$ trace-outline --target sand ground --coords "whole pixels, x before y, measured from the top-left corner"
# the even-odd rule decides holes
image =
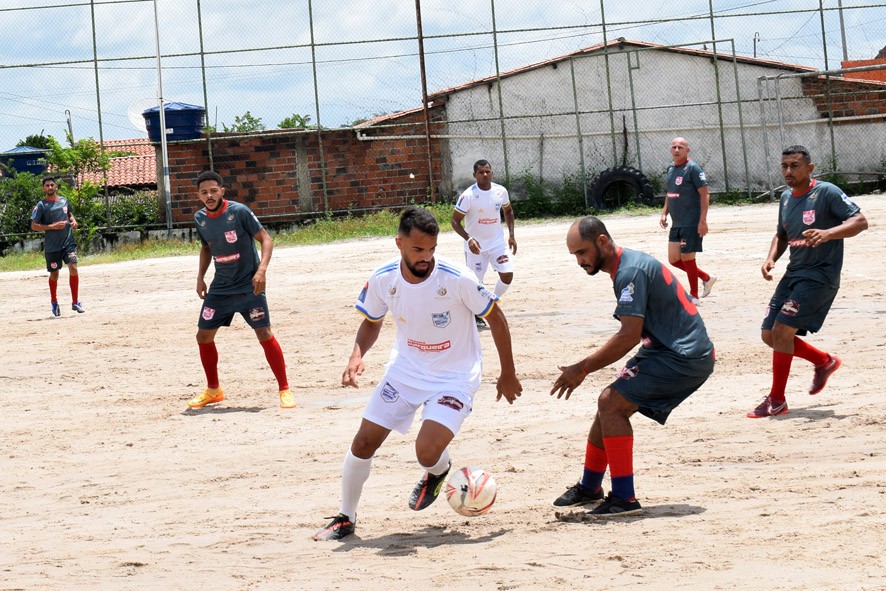
[[[613,366],[589,377],[569,402],[548,396],[558,365],[575,362],[617,330],[610,279],[585,275],[565,249],[566,222],[518,225],[517,274],[502,305],[509,320],[524,394],[514,406],[494,400],[497,358],[489,331],[481,334],[487,365],[474,412],[451,447],[455,464],[484,466],[499,480],[498,501],[489,514],[471,519],[458,516],[442,500],[419,514],[407,509],[408,493],[421,474],[412,451],[417,425],[405,436],[393,434],[377,456],[361,502],[357,534],[343,543],[314,543],[309,536],[337,511],[341,463],[370,392],[380,378],[394,332],[388,320],[358,390],[338,385],[359,321],[352,302],[372,268],[396,254],[392,237],[275,250],[268,281],[273,327],[286,355],[298,409],[278,409],[274,379],[251,332],[241,319],[218,335],[221,380],[229,398],[215,407],[188,411],[185,402],[205,384],[193,335],[200,304],[195,293],[196,256],[81,267],[81,296],[88,313],[50,319],[45,271],[0,274],[0,305],[5,319],[0,342],[0,399],[3,408],[0,513],[0,589],[460,589],[886,589],[886,417],[886,309],[883,280],[886,263],[886,199],[876,195],[857,198],[872,227],[847,243],[842,288],[825,326],[810,342],[842,356],[844,365],[821,395],[805,394],[813,370],[804,361],[795,362],[788,387],[789,415],[754,421],[743,416],[769,389],[771,355],[759,338],[759,321],[774,284],[763,281],[759,270],[775,228],[776,204],[712,208],[701,266],[721,278],[701,308],[720,360],[710,381],[674,413],[665,428],[639,416],[634,420],[636,486],[645,516],[605,522],[558,521],[550,502],[578,478],[596,396],[621,366]],[[658,215],[606,218],[616,243],[666,258],[666,232],[658,228]],[[462,246],[452,232],[441,235],[438,255],[459,262]],[[65,270],[59,292],[67,298]]]

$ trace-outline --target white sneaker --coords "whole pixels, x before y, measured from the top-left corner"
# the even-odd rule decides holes
[[[694,305],[698,306],[701,304],[701,300],[700,299],[693,296],[689,295],[689,301],[693,303]]]
[[[703,298],[708,296],[711,293],[712,289],[718,278],[718,277],[714,275],[710,275],[708,280],[702,282],[703,290],[701,297]]]

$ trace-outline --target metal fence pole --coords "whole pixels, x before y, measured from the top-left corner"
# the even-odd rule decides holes
[[[315,112],[317,120],[317,126],[318,148],[320,159],[321,174],[324,203],[324,213],[329,213],[329,204],[326,173],[326,165],[323,147],[322,130],[320,115],[319,97],[317,71],[316,48],[313,21],[312,0],[308,0],[311,55],[313,78],[315,105]]]
[[[743,160],[745,186],[748,199],[752,195],[750,187],[749,170],[747,147],[743,117],[743,108],[740,89],[737,60],[735,45],[735,39],[730,39],[732,54],[734,80],[736,92],[736,100]]]
[[[100,84],[98,66],[94,0],[90,0],[91,23],[92,33],[93,55],[93,65],[95,81],[98,126],[99,136],[100,153],[104,155],[105,151],[103,131]],[[110,204],[108,182],[108,171],[104,167],[102,171],[104,181],[103,185],[105,212],[108,225],[111,225]],[[73,143],[73,136],[71,139]]]
[[[431,203],[436,203],[436,193],[434,185],[433,166],[431,143],[432,143],[430,121],[430,115],[428,105],[427,82],[423,35],[420,0],[415,0],[417,31],[419,55],[422,98],[422,106],[424,121],[428,170],[428,180],[430,193]]]
[[[575,78],[574,57],[569,59],[573,93],[577,134],[578,140],[580,169],[585,205],[587,207],[589,207],[589,200],[586,173],[586,165],[584,155],[583,138],[581,126],[577,87]]]
[[[615,139],[614,114],[613,109],[612,87],[610,71],[609,52],[605,14],[605,0],[600,0],[601,19],[604,48],[603,49],[606,73],[608,103],[608,107],[610,124],[610,139],[612,154],[612,163],[617,162],[617,149]]]
[[[833,106],[831,92],[831,82],[829,74],[825,74],[825,88],[827,99],[828,111],[828,126],[831,148],[831,164],[834,172],[837,172],[837,162],[836,147],[834,135],[833,114]],[[826,34],[823,5],[823,0],[819,0],[819,9],[822,38],[822,43],[825,71],[830,70],[828,62],[828,57],[826,39]]]
[[[722,105],[722,101],[719,70],[719,60],[718,58],[713,7],[713,0],[709,0],[709,8],[713,56],[713,65],[714,69],[715,83],[720,134],[721,149],[723,161],[723,168],[725,188],[728,193],[729,190],[729,178],[725,134]]]
[[[199,39],[202,86],[205,112],[207,119],[209,114],[209,106],[207,90],[205,60],[202,19],[201,0],[196,0],[197,4],[198,27]],[[207,138],[207,144],[209,164],[209,169],[214,171],[214,164],[211,133],[206,132]],[[204,123],[204,127],[208,127],[208,120]]]
[[[497,38],[495,4],[495,0],[491,0],[492,29],[495,64],[499,110],[499,120],[501,129],[502,145],[504,161],[505,175],[506,180],[510,180],[506,130],[504,120],[500,70],[499,61],[499,52]]]

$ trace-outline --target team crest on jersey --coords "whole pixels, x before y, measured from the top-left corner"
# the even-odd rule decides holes
[[[704,182],[706,181],[706,177],[704,172],[703,171],[699,173],[699,179]]]
[[[681,186],[683,181],[683,177],[676,177],[675,179],[675,183],[677,186]]]
[[[451,318],[450,311],[439,313],[432,313],[432,320],[435,327],[440,328],[444,328],[450,324]]]
[[[803,213],[803,221],[804,225],[812,225],[815,221],[815,210],[804,210]]]
[[[398,392],[390,383],[386,382],[382,388],[381,393],[381,397],[385,402],[390,403],[396,402],[399,397]]]
[[[440,286],[437,291],[437,295],[441,297],[442,297],[446,296],[448,292],[446,288],[442,286]]]
[[[390,285],[388,291],[390,296],[394,296],[396,294],[397,290],[396,286],[394,285]]]
[[[249,310],[248,314],[251,321],[256,322],[261,320],[265,318],[266,313],[264,308],[258,307],[260,308],[253,308]]]
[[[459,400],[455,397],[450,395],[442,395],[437,399],[437,404],[439,404],[454,409],[452,410],[460,411],[464,408],[464,404]]]
[[[237,241],[237,234],[236,230],[225,231],[225,238],[228,243],[236,243]]]
[[[617,379],[622,379],[627,380],[631,379],[635,377],[639,374],[639,367],[640,366],[636,365],[631,367],[625,367],[620,370],[617,376]]]
[[[618,302],[632,302],[633,300],[634,286],[632,282],[622,290]]]
[[[234,215],[233,213],[229,213],[227,217],[228,221],[233,221],[234,219]]]
[[[214,317],[215,311],[214,309],[208,307],[204,307],[202,311],[202,318],[205,320],[210,320]]]
[[[781,308],[781,313],[787,316],[794,316],[800,311],[800,307],[799,303],[795,300],[786,300],[783,304]]]

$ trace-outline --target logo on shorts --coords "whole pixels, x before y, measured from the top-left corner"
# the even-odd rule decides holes
[[[506,254],[499,256],[495,261],[499,264],[504,264],[508,262],[509,258],[507,254]]]
[[[53,262],[49,264],[52,269],[54,269],[58,268],[59,264],[55,262]]]
[[[804,210],[803,213],[803,225],[812,225],[815,221],[815,210]]]
[[[251,321],[256,322],[261,320],[265,318],[266,313],[264,308],[258,307],[260,308],[253,308],[249,310],[248,314]]]
[[[228,243],[236,243],[237,241],[237,234],[236,230],[225,231],[225,238]]]
[[[781,308],[781,312],[787,316],[795,316],[799,312],[800,308],[799,303],[795,300],[786,300],[783,304]]]
[[[215,310],[211,308],[207,307],[204,306],[204,307],[202,311],[202,318],[205,320],[212,320],[214,316],[215,312]]]
[[[683,177],[676,177],[675,182],[676,185],[678,186],[682,185],[683,179]]]
[[[435,327],[440,328],[444,328],[449,325],[451,320],[450,311],[439,313],[432,313],[432,320]]]
[[[631,367],[625,367],[620,370],[617,376],[617,379],[629,380],[635,377],[639,374],[639,367],[640,366],[636,365]]]
[[[399,393],[390,383],[386,382],[385,383],[381,391],[381,397],[385,402],[390,403],[396,402],[399,397]]]
[[[478,271],[482,270],[481,269],[481,264],[482,263],[479,262],[475,263],[475,269]]]
[[[622,290],[618,302],[632,302],[633,300],[634,286],[632,282]]]
[[[450,395],[443,395],[438,398],[437,403],[443,406],[446,406],[456,411],[460,412],[464,407],[464,403],[459,400],[455,397]]]

